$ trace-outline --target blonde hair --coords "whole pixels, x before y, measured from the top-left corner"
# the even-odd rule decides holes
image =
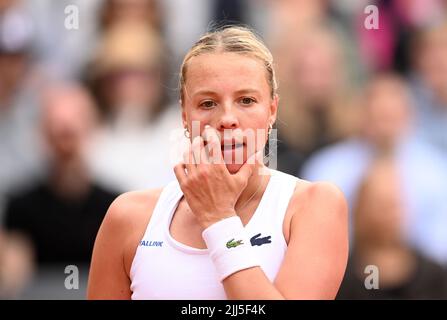
[[[262,40],[248,28],[239,26],[232,26],[219,29],[215,31],[209,32],[202,36],[192,47],[186,55],[181,66],[179,85],[180,95],[181,101],[183,101],[184,95],[184,89],[186,82],[186,76],[188,63],[191,58],[207,53],[233,52],[253,57],[259,59],[264,65],[267,72],[267,80],[271,90],[270,94],[272,98],[276,95],[277,89],[277,83],[273,63],[273,58],[271,53]]]

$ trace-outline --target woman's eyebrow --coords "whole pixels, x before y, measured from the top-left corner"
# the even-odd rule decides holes
[[[200,89],[193,93],[193,96],[199,96],[203,95],[210,96],[218,96],[219,94],[215,91],[208,89]],[[242,88],[244,89],[240,89],[234,92],[235,95],[246,94],[253,94],[260,95],[260,91],[254,88]]]
[[[216,96],[218,95],[217,92],[207,89],[201,89],[193,93],[193,96],[206,95]]]
[[[243,94],[252,93],[260,95],[260,91],[254,88],[245,88],[243,89],[238,90],[234,93],[239,94]]]

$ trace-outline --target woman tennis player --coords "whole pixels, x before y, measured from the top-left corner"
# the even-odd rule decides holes
[[[98,233],[93,253],[88,286],[88,299],[333,299],[336,295],[345,272],[348,254],[347,207],[344,197],[338,189],[329,183],[311,183],[269,168],[262,161],[262,152],[277,116],[278,102],[277,88],[271,54],[264,44],[248,29],[240,27],[228,27],[204,35],[187,54],[181,67],[180,88],[182,115],[185,131],[191,142],[182,162],[174,167],[177,180],[160,190],[129,192],[118,197],[110,207]],[[247,131],[264,132],[255,136],[255,148],[249,148]],[[198,130],[193,130],[193,123],[198,124]],[[240,153],[242,161],[234,161]]]

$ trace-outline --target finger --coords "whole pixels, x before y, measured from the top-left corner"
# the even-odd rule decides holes
[[[187,180],[187,175],[185,171],[186,167],[187,166],[183,163],[178,163],[174,168],[174,172],[177,179],[180,185],[184,185],[184,184]]]
[[[205,147],[205,141],[201,135],[200,138],[200,143],[201,141],[200,148],[200,159],[201,163],[208,164],[209,164],[209,159],[208,154]]]
[[[220,138],[216,130],[211,127],[207,125],[206,124],[203,134],[202,134],[207,142],[208,154],[208,158],[210,163],[224,165],[224,160],[222,155]]]
[[[202,138],[201,142],[200,151],[200,159],[201,163],[206,164],[210,164],[209,159],[207,151],[205,147],[204,141]]]
[[[202,137],[200,136],[196,136],[193,141],[192,146],[192,153],[194,158],[194,162],[197,166],[198,165],[202,163],[208,163],[204,148],[204,141]]]
[[[195,170],[195,165],[193,157],[191,151],[191,144],[188,144],[188,145],[183,154],[183,161],[189,175],[191,173]]]
[[[247,160],[241,167],[235,175],[242,182],[246,183],[253,173],[257,164],[261,162],[263,150],[259,150],[248,158]]]

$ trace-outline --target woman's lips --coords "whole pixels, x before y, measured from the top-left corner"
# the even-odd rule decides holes
[[[221,150],[223,151],[228,149],[229,150],[237,149],[245,146],[247,144],[244,142],[221,142]],[[209,144],[208,143],[207,141],[204,141],[204,145],[205,147]]]
[[[240,141],[237,142],[233,140],[234,141],[227,141],[225,142],[221,141],[221,151],[224,162],[228,165],[229,164],[243,164],[244,162],[244,156],[246,148],[246,144],[244,141],[240,142]],[[207,146],[207,142],[205,140],[205,146]]]
[[[238,149],[244,147],[245,143],[234,143],[230,144],[221,144],[221,149],[222,151],[233,150]]]

